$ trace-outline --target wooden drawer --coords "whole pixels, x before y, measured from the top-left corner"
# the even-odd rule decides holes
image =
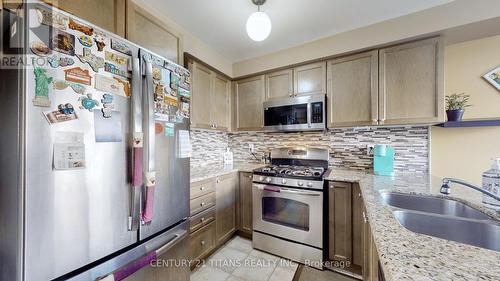
[[[190,200],[190,215],[192,216],[212,207],[215,206],[216,197],[214,192],[207,194],[197,198]]]
[[[196,215],[190,218],[190,232],[193,232],[202,227],[210,223],[215,220],[215,208],[211,208]]]
[[[195,260],[203,258],[207,254],[215,247],[215,222],[212,222],[195,232],[190,235],[190,251],[191,259]]]
[[[210,193],[215,191],[215,178],[211,178],[209,179],[200,181],[192,183],[191,182],[190,193],[190,199],[193,199]]]

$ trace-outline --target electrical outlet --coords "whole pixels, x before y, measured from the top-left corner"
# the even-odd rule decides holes
[[[255,153],[255,148],[253,143],[249,143],[249,152],[253,153],[254,151]]]
[[[372,144],[368,144],[367,147],[367,155],[371,156],[372,154],[373,156],[374,149],[374,145]]]

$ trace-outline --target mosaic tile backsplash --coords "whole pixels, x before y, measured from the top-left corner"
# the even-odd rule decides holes
[[[362,170],[370,170],[373,166],[373,156],[367,155],[367,145],[380,144],[385,144],[393,146],[395,150],[395,169],[398,171],[428,173],[429,169],[429,132],[428,127],[376,127],[371,128],[356,128],[336,129],[325,132],[275,133],[253,132],[241,132],[228,134],[212,131],[192,130],[193,148],[192,164],[199,165],[206,163],[221,163],[222,155],[228,145],[234,154],[234,161],[259,162],[256,158],[260,159],[265,152],[277,147],[298,145],[329,148],[330,154],[330,167]],[[249,151],[249,144],[253,144],[255,149],[254,156]]]
[[[228,134],[224,132],[209,130],[195,129],[191,129],[191,133],[190,135],[192,147],[191,167],[196,167],[214,164],[218,164],[222,163],[223,159],[223,154],[226,150],[228,146]]]

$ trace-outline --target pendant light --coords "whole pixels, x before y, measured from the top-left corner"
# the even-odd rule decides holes
[[[271,21],[269,17],[266,13],[260,11],[260,6],[264,4],[267,0],[252,0],[253,3],[258,6],[258,11],[251,14],[246,23],[246,30],[248,35],[252,40],[257,41],[262,41],[266,39],[270,35],[272,26]]]

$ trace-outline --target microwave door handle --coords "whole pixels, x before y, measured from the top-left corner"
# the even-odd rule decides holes
[[[311,109],[311,104],[309,101],[307,104],[307,123],[309,128],[313,127],[312,126],[311,113],[312,110]]]
[[[136,231],[140,222],[141,190],[143,182],[143,142],[142,119],[142,80],[140,68],[140,60],[137,56],[132,59],[132,95],[131,99],[132,129],[133,134],[132,145],[132,160],[131,165],[132,175],[131,196],[132,200],[130,212],[129,224],[128,231]]]
[[[154,194],[156,181],[155,168],[155,131],[154,108],[153,75],[152,64],[150,61],[146,61],[146,88],[147,90],[143,98],[145,105],[146,119],[147,123],[146,124],[145,143],[146,147],[145,174],[145,191],[146,191],[142,215],[142,221],[147,224],[151,223],[153,216],[153,212]]]

